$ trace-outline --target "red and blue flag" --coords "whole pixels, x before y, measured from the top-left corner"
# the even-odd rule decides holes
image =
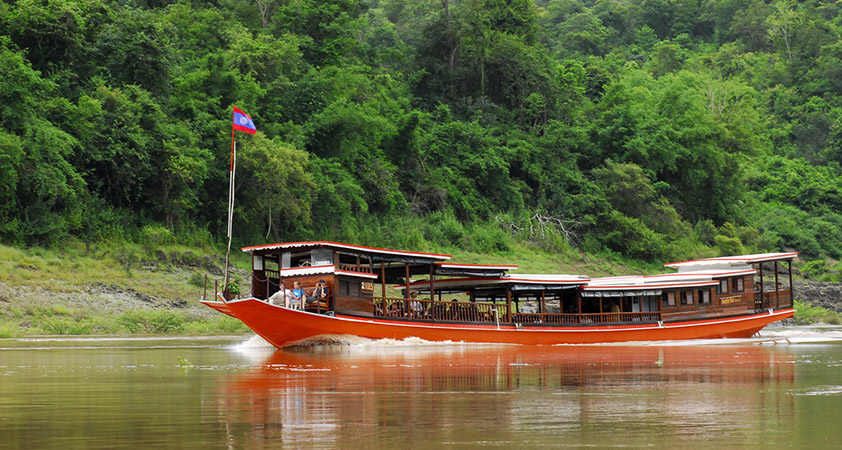
[[[256,134],[256,128],[250,116],[249,116],[235,106],[233,108],[233,129],[251,134]]]

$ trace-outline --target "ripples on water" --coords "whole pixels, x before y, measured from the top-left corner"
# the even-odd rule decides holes
[[[835,448],[842,444],[842,329],[838,327],[767,328],[760,337],[748,339],[538,347],[493,344],[435,343],[419,340],[371,340],[351,336],[313,340],[278,351],[259,337],[97,338],[43,338],[0,340],[0,448],[252,448],[277,447],[370,448],[513,447],[534,448],[583,447],[802,447]]]

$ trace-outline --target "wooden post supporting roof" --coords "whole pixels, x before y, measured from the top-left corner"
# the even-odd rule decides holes
[[[777,259],[774,263],[775,283],[775,288],[776,296],[775,307],[779,307],[780,303],[780,285],[778,275],[778,264]]]
[[[409,263],[405,263],[405,289],[404,296],[405,300],[409,300],[410,289],[409,291],[410,285],[410,267]]]
[[[435,287],[434,265],[430,264],[429,271],[430,279],[429,284],[430,282],[430,298],[432,301],[434,297]]]
[[[386,294],[386,288],[385,267],[385,263],[381,263],[381,290],[382,296],[385,300]]]
[[[794,291],[792,277],[792,260],[788,260],[788,274],[789,282],[790,298],[789,305],[791,308],[794,304]]]
[[[760,279],[760,294],[761,298],[760,299],[761,307],[762,309],[765,303],[765,293],[763,269],[763,262],[759,263]]]
[[[507,307],[506,318],[506,322],[511,322],[511,288],[508,284],[506,287],[506,303]]]

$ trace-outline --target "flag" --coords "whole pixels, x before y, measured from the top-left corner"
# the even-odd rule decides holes
[[[256,134],[256,128],[251,118],[246,114],[235,106],[233,108],[233,124],[232,126],[234,130],[242,131],[251,134]]]

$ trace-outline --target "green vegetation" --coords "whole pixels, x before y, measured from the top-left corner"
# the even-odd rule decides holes
[[[822,323],[820,324],[837,325],[842,324],[842,315],[838,312],[796,300],[794,306],[797,311],[794,317],[795,323],[799,325],[808,325]]]
[[[795,248],[811,259],[842,258],[842,141],[838,124],[842,115],[840,5],[817,0],[586,1],[572,0],[342,0],[262,1],[18,0],[0,5],[0,218],[0,242],[17,246],[56,246],[75,236],[88,251],[104,242],[209,247],[224,235],[232,103],[253,115],[258,134],[239,133],[236,245],[271,240],[328,239],[411,249],[456,248],[478,253],[507,254],[522,240],[551,252],[601,254],[652,262],[737,252]],[[120,263],[130,278],[144,254],[129,248]]]
[[[0,4],[0,244],[0,282],[72,293],[101,282],[159,297],[178,299],[204,284],[201,260],[218,255],[225,233],[232,104],[251,114],[259,131],[254,135],[239,133],[234,247],[268,241],[325,240],[450,253],[466,260],[518,261],[526,270],[610,274],[622,266],[648,270],[667,260],[794,248],[813,263],[804,268],[808,277],[839,282],[838,260],[842,258],[842,43],[841,4],[823,1],[761,0],[336,0],[262,1],[16,0]],[[28,326],[65,333],[136,328],[155,332],[190,331],[188,318],[134,317],[101,321],[75,306],[65,313],[34,313]],[[166,272],[187,266],[192,270],[169,278]],[[246,265],[244,256],[234,251],[235,264]]]
[[[204,288],[204,273],[218,273],[221,262],[216,251],[194,247],[191,251],[181,245],[166,245],[143,247],[132,244],[117,246],[95,245],[87,253],[82,243],[71,240],[64,249],[49,249],[34,247],[24,250],[0,245],[0,338],[36,334],[66,335],[143,333],[148,334],[235,334],[249,332],[239,320],[221,316],[198,303]],[[245,267],[249,260],[238,251],[234,259],[236,266]],[[215,280],[221,277],[211,275],[209,282],[209,296]]]

